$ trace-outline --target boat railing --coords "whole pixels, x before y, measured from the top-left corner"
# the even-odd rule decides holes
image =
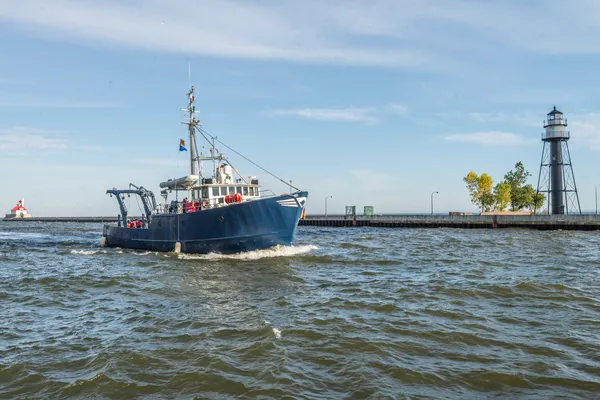
[[[260,192],[260,198],[270,197],[275,196],[277,196],[277,194],[271,190],[269,189],[262,189]],[[272,194],[267,194],[267,192],[269,192]]]

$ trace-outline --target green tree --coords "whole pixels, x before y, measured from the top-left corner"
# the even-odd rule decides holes
[[[536,196],[536,191],[531,184],[521,187],[520,189],[521,201],[522,202],[519,206],[519,210],[525,208],[527,208],[532,209],[534,205],[534,199]]]
[[[512,212],[527,209],[533,210],[542,208],[545,199],[545,195],[541,193],[537,193],[531,184],[526,185],[527,180],[531,175],[524,167],[520,161],[515,164],[514,169],[505,174],[504,181],[500,182],[494,186],[492,177],[485,173],[479,175],[471,170],[463,179],[466,184],[472,203],[478,206],[482,212],[494,210],[499,211],[504,211],[509,205]]]
[[[527,208],[533,211],[538,205],[538,208],[542,208],[545,197],[543,193],[539,193],[535,190],[531,184],[521,187],[522,192],[523,192],[522,196],[524,203],[522,208]]]
[[[491,211],[495,201],[495,198],[493,194],[493,180],[491,176],[485,173],[483,173],[479,178],[479,195],[481,206],[482,211]]]
[[[545,200],[545,195],[542,193],[536,193],[533,198],[533,207],[529,207],[533,210],[541,210],[543,207]]]
[[[533,202],[530,190],[524,187],[528,177],[532,175],[524,168],[523,164],[519,161],[515,165],[514,169],[505,174],[504,180],[511,188],[510,194],[511,198],[510,203],[511,211],[518,211],[523,208],[527,207]]]
[[[510,203],[511,199],[511,187],[508,183],[504,182],[500,182],[494,187],[495,207],[494,206],[495,211],[503,211],[507,208]]]
[[[483,173],[480,176],[471,170],[463,179],[467,186],[472,203],[477,205],[482,211],[487,211],[491,210],[495,200],[494,196],[492,192],[493,186],[493,180],[490,175]]]
[[[521,187],[526,183],[527,179],[531,175],[524,167],[520,161],[515,164],[515,168],[507,173],[504,177],[505,182],[514,187]]]
[[[528,207],[529,204],[531,204],[532,200],[531,192],[529,191],[527,187],[518,187],[514,188],[511,188],[511,211],[519,211],[524,208]]]
[[[469,195],[471,198],[472,203],[478,205],[479,203],[478,191],[479,185],[479,176],[475,172],[471,171],[462,179],[466,184]]]

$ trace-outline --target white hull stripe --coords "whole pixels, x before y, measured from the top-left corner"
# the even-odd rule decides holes
[[[280,200],[277,201],[278,204],[284,207],[303,207],[306,200],[306,197],[302,197],[300,198],[291,198]]]

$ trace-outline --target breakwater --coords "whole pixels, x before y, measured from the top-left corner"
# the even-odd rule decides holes
[[[299,221],[299,226],[350,227],[406,228],[448,228],[471,229],[516,228],[525,228],[543,230],[600,230],[600,215],[593,214],[573,215],[422,215],[391,215],[361,216],[333,215],[308,215]],[[65,222],[88,223],[117,223],[117,216],[92,216],[88,217],[43,217],[3,219],[7,222]],[[142,217],[132,217],[136,219]]]
[[[475,229],[512,228],[525,228],[543,230],[600,230],[600,215],[592,214],[584,214],[580,215],[387,215],[365,216],[329,215],[308,215],[299,221],[300,226],[352,227],[415,228],[452,228]]]

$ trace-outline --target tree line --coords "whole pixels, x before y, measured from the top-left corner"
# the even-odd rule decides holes
[[[541,209],[544,203],[545,195],[536,191],[531,184],[525,184],[528,177],[532,175],[526,170],[521,162],[517,162],[514,169],[506,173],[503,181],[499,182],[495,185],[491,176],[486,173],[479,175],[471,170],[463,179],[466,184],[472,203],[476,205],[482,212],[489,211],[505,211],[507,207],[510,207],[510,211],[519,211],[525,209]]]

